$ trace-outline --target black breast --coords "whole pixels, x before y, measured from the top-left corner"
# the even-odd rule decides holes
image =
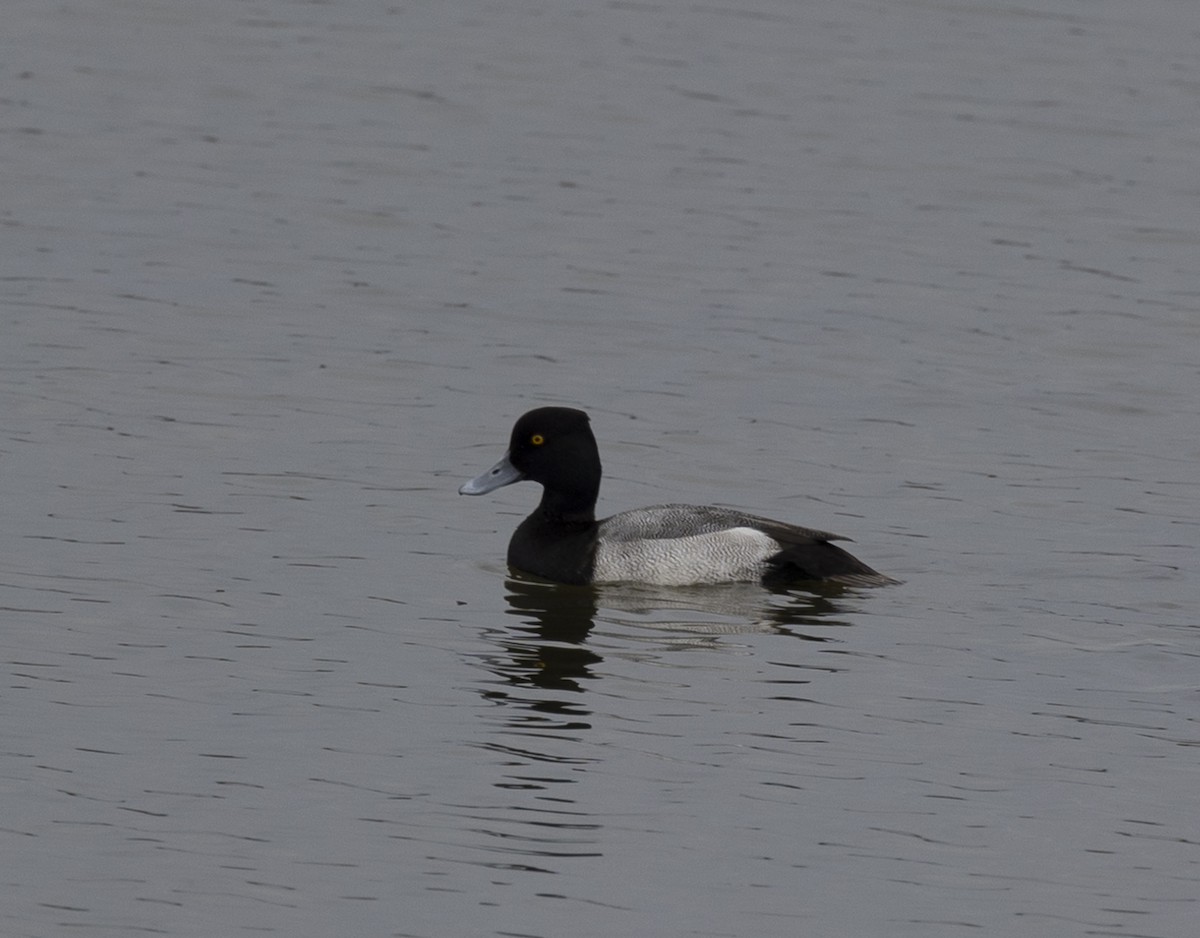
[[[571,584],[585,584],[592,582],[597,536],[597,522],[568,521],[547,518],[540,512],[535,512],[516,529],[509,544],[507,557],[509,565],[519,570],[557,582]]]

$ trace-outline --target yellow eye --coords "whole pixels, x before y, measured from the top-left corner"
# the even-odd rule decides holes
[[[530,439],[531,444],[535,446],[541,446],[545,441],[543,435],[539,434],[533,434]]]

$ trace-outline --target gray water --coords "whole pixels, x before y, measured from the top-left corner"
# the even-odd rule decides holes
[[[0,935],[812,936],[1103,935],[1191,938],[1200,919],[1198,477],[1200,449],[1200,6],[1175,2],[622,2],[368,3],[7,0],[3,30],[0,407],[0,636],[4,659]],[[508,535],[538,495],[530,484],[467,500],[455,488],[499,457],[515,416],[549,401],[589,409],[606,464],[602,512],[669,500],[727,504],[852,536],[854,552],[904,585],[826,594],[735,586],[687,590],[565,589],[511,579],[502,562]]]

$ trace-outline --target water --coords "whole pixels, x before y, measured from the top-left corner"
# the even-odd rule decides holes
[[[424,5],[16,3],[5,6],[0,462],[6,486],[0,588],[3,659],[3,935],[946,935],[1190,935],[1198,912],[1196,551],[1200,297],[1195,273],[1200,15],[1185,4],[689,3]],[[560,589],[509,578],[502,562],[509,533],[537,497],[530,485],[463,500],[456,486],[496,460],[518,413],[550,401],[590,410],[606,466],[601,511],[674,500],[728,504],[853,536],[855,554],[905,583],[867,592],[774,594],[750,585],[691,590]]]

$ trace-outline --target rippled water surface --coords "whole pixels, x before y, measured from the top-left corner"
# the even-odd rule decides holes
[[[12,0],[5,6],[0,278],[0,643],[4,660],[0,933],[7,935],[790,936],[1104,935],[1191,938],[1200,914],[1200,636],[1198,632],[1200,257],[1200,8],[1178,3],[981,2],[326,4],[273,0],[195,4]],[[874,590],[778,593],[748,585],[687,589],[561,588],[513,577],[502,565],[508,534],[538,497],[531,484],[461,500],[457,484],[495,462],[517,414],[550,401],[589,409],[606,464],[602,512],[667,501],[718,502],[852,536],[854,553],[904,583]]]

